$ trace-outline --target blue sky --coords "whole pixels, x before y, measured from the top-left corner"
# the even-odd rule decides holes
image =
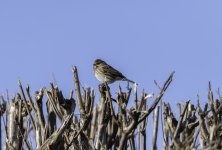
[[[60,87],[68,97],[69,90],[73,89],[73,81],[71,69],[71,65],[76,65],[79,71],[81,82],[83,86],[89,86],[97,89],[98,82],[93,75],[92,65],[95,58],[101,58],[118,69],[129,78],[136,81],[139,85],[141,91],[143,87],[147,92],[158,92],[153,82],[155,78],[160,84],[165,81],[171,71],[176,70],[174,81],[163,99],[170,102],[174,105],[178,102],[184,101],[190,99],[195,103],[197,91],[203,101],[207,101],[207,84],[210,79],[212,81],[213,89],[221,88],[222,78],[221,62],[222,50],[222,23],[221,19],[222,11],[221,7],[222,1],[217,0],[213,1],[205,0],[189,0],[183,1],[173,0],[167,1],[155,0],[146,0],[132,1],[128,0],[116,1],[104,1],[100,0],[92,1],[30,1],[26,0],[22,1],[0,1],[0,65],[1,69],[0,84],[0,93],[4,94],[7,87],[11,96],[18,90],[17,81],[19,78],[25,85],[30,84],[32,92],[39,89],[43,86],[48,86],[52,79],[53,72]],[[115,89],[119,83],[115,83],[111,86]]]

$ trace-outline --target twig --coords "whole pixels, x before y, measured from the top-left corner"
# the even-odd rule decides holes
[[[25,96],[23,88],[20,80],[18,80],[18,83],[22,94],[23,100],[24,98],[24,103],[29,116],[30,116],[31,123],[33,127],[34,130],[36,130],[36,129],[33,118],[30,111],[28,107],[27,101]]]
[[[159,115],[159,110],[160,106],[159,106],[155,109],[154,114],[153,129],[154,129],[153,132],[153,136],[152,141],[153,139],[152,144],[151,150],[152,148],[152,150],[156,150],[157,148],[156,142],[157,142],[158,127]]]
[[[74,82],[76,94],[78,105],[80,113],[82,116],[83,117],[86,113],[84,109],[83,103],[80,90],[79,81],[77,69],[76,65],[75,67],[74,65],[72,69],[74,77]]]
[[[55,149],[57,148],[52,145],[56,145],[57,142],[59,142],[59,140],[62,136],[62,135],[64,132],[66,128],[69,124],[72,119],[73,115],[73,114],[69,115],[65,118],[65,119],[60,128],[55,131],[42,145],[39,149],[39,150],[43,150],[48,148],[49,147],[54,147],[51,149]]]
[[[172,81],[173,80],[173,76],[175,72],[172,72],[168,78],[166,82],[165,82],[163,87],[159,94],[152,104],[150,108],[148,110],[146,114],[142,117],[141,118],[138,122],[139,123],[141,123],[148,115],[149,117],[149,115],[155,108],[161,99],[168,87]]]
[[[180,118],[175,131],[174,133],[174,137],[176,140],[177,135],[178,137],[180,127],[181,127],[183,119],[187,110],[190,100],[188,101],[187,101],[184,107],[184,109],[181,115],[180,114]]]

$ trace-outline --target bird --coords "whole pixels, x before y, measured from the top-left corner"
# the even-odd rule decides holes
[[[126,81],[134,84],[135,82],[131,80],[130,80],[123,75],[122,73],[111,66],[104,61],[100,59],[96,59],[94,62],[93,67],[95,77],[101,82],[105,83],[106,81],[109,85],[110,84],[116,81]]]

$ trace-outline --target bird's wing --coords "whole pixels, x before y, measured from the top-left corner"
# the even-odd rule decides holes
[[[103,66],[104,73],[105,75],[109,75],[110,77],[110,75],[121,78],[125,78],[125,76],[120,72],[111,66],[107,64]]]

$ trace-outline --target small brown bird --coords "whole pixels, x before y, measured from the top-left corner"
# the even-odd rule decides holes
[[[94,61],[93,68],[95,76],[99,81],[103,82],[107,82],[109,84],[119,80],[131,82],[132,83],[136,83],[133,81],[128,79],[120,72],[111,66],[109,65],[104,61],[100,59],[97,59]]]

